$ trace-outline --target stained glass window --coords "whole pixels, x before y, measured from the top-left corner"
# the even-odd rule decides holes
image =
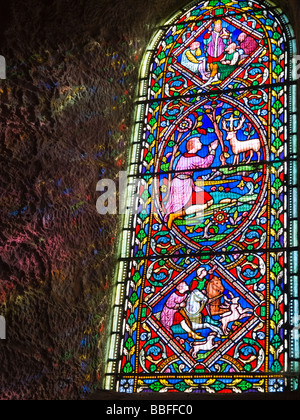
[[[295,38],[286,16],[270,1],[211,0],[191,4],[176,14],[158,30],[145,54],[141,69],[128,179],[132,202],[123,218],[124,227],[120,244],[120,260],[116,277],[110,341],[108,346],[105,388],[128,393],[159,392],[224,393],[258,392],[271,393],[297,389],[299,364],[298,247],[296,80],[292,63],[296,48]]]

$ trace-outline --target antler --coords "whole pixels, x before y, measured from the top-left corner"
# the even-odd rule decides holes
[[[227,132],[229,132],[229,129],[227,128],[226,121],[227,120],[223,119],[222,124],[222,128]]]
[[[236,131],[240,130],[243,126],[246,120],[246,117],[243,115],[241,118],[241,119],[236,129]]]

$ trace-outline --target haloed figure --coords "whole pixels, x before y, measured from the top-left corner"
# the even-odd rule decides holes
[[[204,53],[202,51],[200,47],[200,43],[199,42],[195,42],[190,45],[190,46],[183,54],[181,62],[181,64],[193,72],[193,73],[198,74],[206,81],[209,79],[209,72],[206,71],[206,57]]]
[[[240,52],[243,57],[246,57],[250,55],[255,51],[258,46],[258,42],[250,36],[244,33],[241,33],[238,38],[239,46],[241,50]]]
[[[213,164],[218,146],[218,139],[209,145],[209,154],[204,159],[196,154],[203,148],[199,138],[195,137],[190,139],[187,143],[187,151],[179,160],[176,166],[175,173],[175,177],[172,182],[170,192],[170,196],[166,206],[166,213],[165,220],[168,224],[168,228],[171,229],[173,222],[178,218],[187,215],[196,214],[202,212],[214,204],[213,198],[201,188],[196,186],[193,179],[194,170],[208,168]]]

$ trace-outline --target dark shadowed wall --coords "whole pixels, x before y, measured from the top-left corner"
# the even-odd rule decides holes
[[[94,394],[100,388],[103,371],[103,355],[109,312],[111,287],[116,259],[116,245],[118,238],[118,216],[100,216],[96,210],[96,183],[102,177],[118,180],[118,171],[126,169],[132,122],[134,97],[139,65],[145,48],[158,24],[189,1],[179,0],[51,0],[44,2],[37,0],[10,0],[0,11],[0,52],[7,60],[7,80],[0,81],[0,314],[7,318],[7,341],[0,341],[0,399],[81,399]],[[278,1],[298,31],[299,9],[297,0]]]

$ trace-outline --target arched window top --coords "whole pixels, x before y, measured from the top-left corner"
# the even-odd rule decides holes
[[[205,74],[200,70],[196,76],[193,67],[185,53],[189,52],[200,60],[201,56],[204,57],[213,52],[209,46],[209,31],[214,32],[215,24],[222,25],[223,35],[227,27],[236,28],[229,38],[224,37],[226,44],[235,43],[246,48],[246,52],[253,52],[252,48],[257,54],[243,54],[235,72],[231,74],[231,78],[224,80],[218,87],[223,90],[230,85],[230,80],[240,75],[243,79],[242,67],[246,68],[251,63],[263,63],[267,69],[273,60],[288,70],[283,76],[278,67],[274,73],[270,72],[265,82],[276,83],[295,79],[295,71],[291,57],[296,53],[295,36],[287,18],[280,9],[270,2],[246,1],[235,1],[223,2],[210,1],[198,3],[193,7],[188,5],[186,13],[180,12],[167,22],[155,35],[145,55],[143,64],[141,68],[141,78],[148,78],[150,67],[152,80],[159,78],[162,67],[172,64],[172,69],[185,74],[193,81],[195,85],[201,87],[203,83]],[[140,91],[140,99],[152,100],[168,96],[168,91],[159,91],[157,84],[151,93],[145,89],[146,83],[142,83],[143,87]],[[248,80],[247,87],[251,86],[251,80]],[[153,50],[155,50],[155,58],[153,61]],[[265,50],[264,58],[260,53]],[[279,57],[284,61],[279,63]],[[259,81],[264,82],[264,78]]]
[[[141,69],[128,179],[128,184],[137,187],[138,193],[129,195],[133,204],[124,217],[124,229],[121,242],[120,264],[117,270],[111,340],[109,344],[105,388],[124,392],[238,392],[242,391],[275,392],[295,389],[299,366],[298,315],[298,248],[296,76],[292,64],[296,46],[294,35],[285,15],[272,2],[212,0],[192,4],[179,12],[158,30],[145,54]]]

